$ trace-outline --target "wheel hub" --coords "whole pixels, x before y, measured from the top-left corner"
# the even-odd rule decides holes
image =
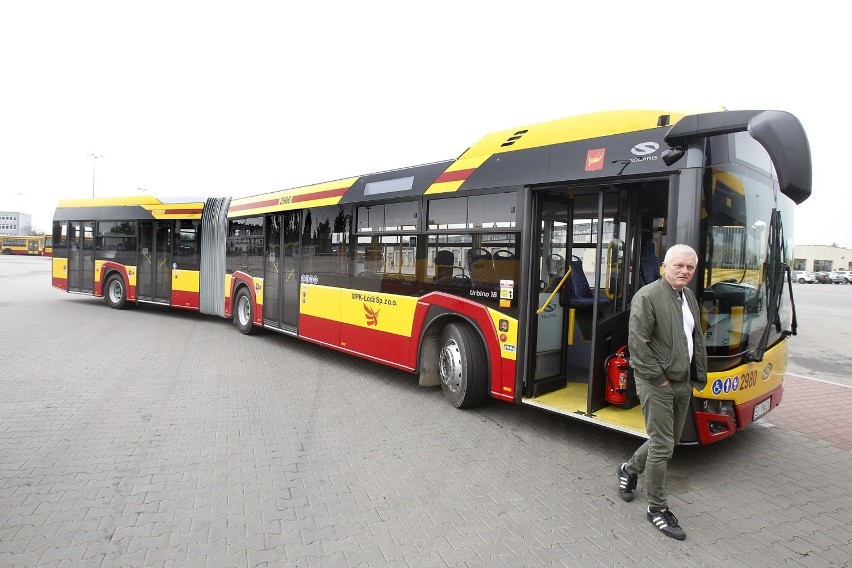
[[[240,320],[241,325],[247,325],[250,321],[250,307],[247,299],[244,295],[240,297],[238,307],[238,316]]]
[[[451,392],[457,392],[461,385],[462,373],[462,362],[461,353],[458,344],[453,340],[449,340],[442,350],[440,357],[440,374],[442,382]]]

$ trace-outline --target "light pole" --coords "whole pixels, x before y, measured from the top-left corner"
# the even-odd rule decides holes
[[[21,197],[23,194],[23,192],[16,192],[15,194],[17,198],[17,211],[16,216],[17,214],[16,226],[17,230],[16,234],[20,235],[23,234],[22,229],[22,225],[21,202]]]
[[[95,196],[95,183],[96,163],[96,159],[104,157],[101,155],[99,155],[92,153],[87,156],[91,157],[93,161],[92,180],[92,198],[96,197]]]

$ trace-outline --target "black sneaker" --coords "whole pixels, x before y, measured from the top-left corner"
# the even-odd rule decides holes
[[[634,474],[629,474],[626,467],[626,462],[618,468],[619,486],[619,490],[621,499],[627,502],[633,501],[634,496],[633,491],[636,487],[638,479],[638,476]]]
[[[667,508],[648,507],[647,518],[652,523],[667,536],[679,540],[683,540],[686,536],[684,531],[679,525],[676,516]]]

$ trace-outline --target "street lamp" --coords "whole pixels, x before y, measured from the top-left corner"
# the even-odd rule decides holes
[[[96,159],[104,157],[101,155],[99,155],[92,153],[87,156],[91,157],[93,161],[92,180],[92,198],[96,197],[95,196],[95,183],[96,163]]]

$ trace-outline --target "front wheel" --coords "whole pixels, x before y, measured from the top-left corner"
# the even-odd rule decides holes
[[[248,335],[254,333],[253,316],[253,304],[251,296],[249,292],[246,288],[241,288],[237,294],[234,306],[233,319],[234,323],[243,334]]]
[[[117,274],[113,274],[107,278],[104,297],[107,304],[110,308],[121,310],[126,306],[126,287],[123,278]]]
[[[457,408],[473,407],[482,403],[487,394],[486,387],[487,366],[482,343],[469,324],[451,323],[446,326],[441,337],[439,357],[439,369],[443,393],[449,402]]]

